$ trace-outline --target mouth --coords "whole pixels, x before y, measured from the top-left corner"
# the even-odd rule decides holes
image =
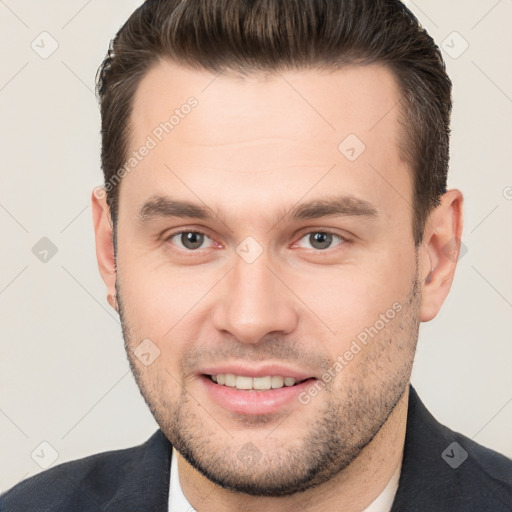
[[[296,378],[287,376],[273,375],[254,377],[243,375],[238,375],[230,373],[221,373],[213,375],[202,374],[212,382],[218,385],[245,391],[266,391],[296,386],[304,382],[315,379],[313,377],[307,378]]]
[[[233,373],[234,368],[229,372],[228,368],[223,369],[219,368],[205,369],[199,375],[199,380],[206,397],[223,410],[238,415],[249,416],[268,415],[276,413],[283,413],[303,406],[299,399],[301,395],[319,379],[281,367],[268,367],[257,371],[240,368],[237,373]]]

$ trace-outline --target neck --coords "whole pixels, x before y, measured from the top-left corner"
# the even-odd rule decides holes
[[[178,453],[178,465],[180,485],[188,501],[198,511],[228,512],[242,510],[250,512],[264,510],[271,512],[278,511],[285,512],[297,510],[297,505],[304,512],[326,512],[340,510],[347,512],[361,512],[373,502],[387,486],[395,471],[401,464],[405,437],[409,391],[408,387],[385,423],[373,439],[348,466],[329,481],[299,494],[283,497],[259,497],[233,493],[211,482],[196,470]]]

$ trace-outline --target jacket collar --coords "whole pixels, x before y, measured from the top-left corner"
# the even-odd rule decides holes
[[[107,512],[139,512],[143,510],[147,512],[168,512],[168,502],[170,475],[170,467],[172,451],[172,446],[161,430],[159,429],[143,444],[134,448],[128,460],[120,461],[118,466],[120,474],[126,472],[126,476],[114,495],[103,510]]]

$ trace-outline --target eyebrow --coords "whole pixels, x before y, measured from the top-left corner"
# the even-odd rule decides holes
[[[350,196],[338,196],[301,204],[293,208],[290,213],[286,214],[285,217],[293,219],[312,219],[330,216],[343,216],[378,217],[380,214],[377,208],[368,201],[348,195]]]
[[[331,216],[354,216],[372,218],[380,217],[380,211],[368,201],[349,195],[344,196],[335,196],[300,204],[293,207],[288,211],[280,215],[278,219],[296,220],[313,219]],[[220,212],[201,204],[183,200],[178,200],[168,196],[154,195],[149,198],[139,210],[138,217],[140,223],[145,224],[155,219],[168,218],[190,218],[206,220],[224,219]]]

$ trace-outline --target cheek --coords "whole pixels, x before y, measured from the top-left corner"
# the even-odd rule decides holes
[[[148,338],[158,347],[159,353],[158,359],[147,369],[147,378],[158,388],[177,386],[181,381],[183,372],[182,363],[186,355],[193,349],[210,343],[216,338],[211,327],[211,307],[216,303],[214,286],[218,278],[218,272],[197,266],[193,268],[174,268],[167,264],[151,265],[142,258],[131,257],[119,261],[118,267],[121,280],[121,294],[123,303],[124,321],[129,328],[130,349],[134,351],[141,341]],[[169,394],[175,393],[168,389]]]
[[[305,279],[303,275],[295,274],[290,282],[295,282],[294,289],[314,316],[323,321],[330,331],[334,331],[337,339],[346,341],[365,328],[371,326],[397,302],[403,306],[413,285],[415,273],[415,268],[410,259],[404,258],[399,259],[390,254],[387,258],[384,252],[380,253],[366,263],[355,264],[348,267],[340,267],[315,273],[314,277]]]

